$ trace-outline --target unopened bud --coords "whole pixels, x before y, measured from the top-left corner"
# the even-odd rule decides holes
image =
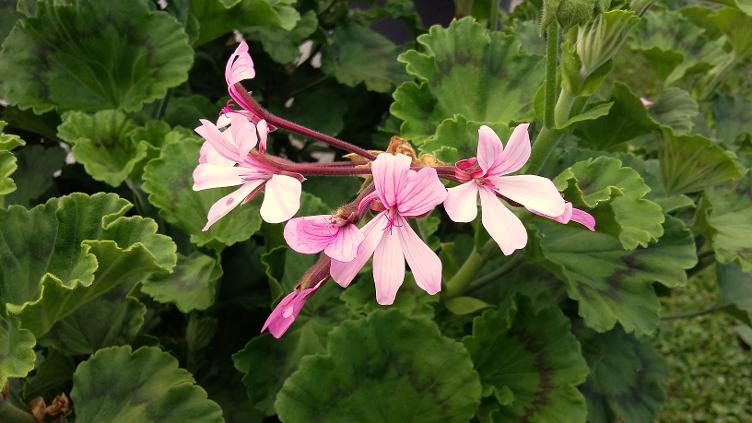
[[[544,2],[541,26],[541,30],[544,31],[553,19],[556,19],[561,27],[566,30],[571,27],[585,24],[593,17],[593,13],[596,7],[597,0],[546,0]]]

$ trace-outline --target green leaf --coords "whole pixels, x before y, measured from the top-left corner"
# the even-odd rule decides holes
[[[159,158],[150,161],[144,169],[142,189],[149,194],[149,201],[160,210],[160,216],[186,233],[190,235],[191,242],[200,246],[209,246],[213,248],[221,248],[250,238],[262,226],[258,206],[253,204],[242,205],[220,220],[207,231],[202,233],[208,211],[213,203],[236,188],[214,189],[197,192],[192,189],[193,182],[192,173],[198,162],[201,140],[187,131],[175,130],[168,134]]]
[[[42,346],[55,348],[69,356],[91,354],[101,348],[115,345],[126,344],[134,338],[142,326],[147,311],[145,306],[137,299],[127,295],[131,288],[130,284],[124,284],[116,287],[78,308],[75,312],[54,324],[48,333],[39,342]]]
[[[37,358],[34,374],[25,378],[22,396],[27,399],[37,397],[35,396],[51,397],[60,392],[62,386],[72,380],[72,376],[75,369],[74,360],[53,349],[48,351],[43,361]]]
[[[600,117],[608,115],[610,110],[614,103],[615,102],[606,102],[594,106],[589,109],[570,118],[559,127],[558,130],[565,130],[576,123],[593,120],[600,118]]]
[[[340,83],[353,87],[363,82],[368,90],[379,92],[390,92],[396,84],[405,80],[406,76],[400,65],[396,62],[397,54],[397,46],[385,37],[367,27],[355,24],[345,24],[336,27],[329,41],[327,52],[322,61],[322,70],[326,73],[335,76]]]
[[[415,284],[412,274],[407,274],[405,282],[401,287],[394,303],[389,306],[381,306],[375,300],[375,286],[371,278],[365,277],[360,278],[341,293],[340,297],[354,317],[362,317],[377,311],[394,308],[409,317],[422,317],[432,319],[435,312],[434,307],[440,299],[436,296],[427,294]]]
[[[653,421],[665,398],[664,385],[668,377],[668,372],[664,361],[647,341],[642,341],[618,328],[612,331],[602,334],[589,333],[581,339],[591,370],[587,381],[581,388],[588,402],[588,421],[595,423],[619,421],[626,423],[645,423]]]
[[[302,358],[308,355],[326,352],[327,337],[332,328],[347,317],[341,302],[336,298],[342,290],[333,283],[327,283],[316,292],[308,301],[293,325],[281,339],[274,339],[269,333],[258,336],[249,341],[244,348],[232,356],[235,368],[244,374],[243,381],[247,388],[247,394],[253,406],[268,416],[276,414],[274,400],[285,381],[298,367]],[[257,364],[264,363],[263,367]]]
[[[73,109],[91,112],[102,109],[121,109],[135,112],[144,104],[163,97],[168,89],[186,81],[193,59],[193,54],[182,26],[167,13],[151,10],[143,0],[116,0],[105,2],[90,0],[71,0],[64,2],[53,0],[36,2],[36,12],[20,19],[4,42],[0,51],[0,74],[6,75],[0,83],[0,91],[8,102],[23,109],[32,108],[37,114],[54,109],[60,111]]]
[[[444,303],[445,307],[452,313],[456,315],[464,315],[477,313],[479,311],[493,306],[484,301],[474,297],[466,296],[461,296],[448,299]]]
[[[752,17],[738,9],[731,7],[724,7],[713,14],[711,19],[728,38],[734,50],[734,54],[737,60],[743,60],[752,55]]]
[[[687,193],[700,191],[708,187],[732,181],[740,177],[742,173],[741,167],[730,153],[717,144],[700,135],[686,136],[678,136],[669,131],[664,131],[664,142],[660,152],[661,171],[666,189],[670,193]]]
[[[3,197],[15,191],[17,185],[10,176],[17,170],[17,164],[16,157],[10,151],[26,144],[19,136],[11,134],[5,134],[3,130],[6,125],[5,121],[0,120],[0,204],[2,204]]]
[[[744,315],[743,320],[748,324],[752,323],[752,273],[744,272],[734,263],[729,264],[717,264],[717,278],[720,295],[720,304],[726,306],[731,306]]]
[[[577,33],[576,51],[581,63],[580,73],[585,79],[605,64],[616,54],[634,26],[638,23],[639,18],[633,11],[625,10],[612,10],[598,15],[595,19],[586,25],[580,27]]]
[[[157,348],[143,347],[133,352],[129,346],[102,349],[80,364],[75,371],[71,398],[76,406],[76,423],[101,422],[123,423],[138,422],[180,423],[189,421],[214,422],[224,422],[221,409],[217,404],[207,398],[206,392],[196,384],[191,374],[187,371],[178,367],[179,363],[175,358]]]
[[[687,280],[685,270],[693,267],[697,261],[694,242],[691,234],[678,219],[668,218],[664,224],[665,232],[659,241],[646,248],[639,248],[633,251],[624,251],[619,241],[608,235],[544,221],[537,221],[536,225],[541,235],[540,246],[543,257],[549,261],[549,269],[565,281],[568,295],[579,303],[579,313],[587,326],[600,332],[610,330],[618,322],[629,332],[648,333],[657,327],[659,303],[652,286],[655,281],[669,287],[682,286]]]
[[[420,146],[420,154],[426,153],[431,154],[446,163],[454,163],[465,158],[476,156],[478,135],[478,130],[482,123],[475,122],[471,122],[461,115],[456,115],[453,117],[442,121],[438,126],[435,134],[426,139]],[[498,123],[490,126],[505,142],[511,132],[508,125]]]
[[[630,250],[640,246],[644,247],[656,240],[663,234],[662,224],[664,217],[661,207],[657,204],[644,198],[650,190],[636,170],[622,166],[621,161],[604,156],[598,158],[577,162],[554,179],[557,188],[565,192],[565,197],[577,205],[581,205],[590,210],[596,218],[598,232],[605,232],[617,237],[624,248]]]
[[[713,114],[715,138],[721,141],[726,145],[732,145],[741,138],[752,134],[752,102],[741,95],[729,96],[731,95],[717,95],[713,101]]]
[[[58,146],[52,146],[44,147],[36,144],[27,146],[15,152],[15,156],[18,160],[18,168],[14,175],[17,189],[6,197],[6,204],[18,204],[26,207],[30,207],[36,204],[38,200],[54,186],[54,174],[65,166],[66,151]]]
[[[340,85],[333,83],[307,90],[295,96],[289,108],[280,106],[270,108],[274,112],[301,125],[315,129],[326,134],[335,135],[339,134],[344,128],[344,118],[348,108],[348,103]]]
[[[0,221],[5,222],[0,228],[0,262],[4,263],[0,270],[0,298],[6,305],[7,310],[19,318],[23,327],[30,330],[37,336],[43,335],[58,321],[72,314],[81,306],[116,287],[140,281],[152,272],[171,271],[175,264],[175,245],[169,237],[157,234],[157,224],[152,220],[137,216],[123,217],[132,205],[114,194],[99,193],[92,196],[78,193],[51,200],[30,210],[17,206],[0,210]]]
[[[694,125],[694,120],[699,115],[698,103],[685,91],[675,87],[669,87],[661,92],[654,100],[654,103],[649,110],[649,114],[659,125],[670,128],[675,134],[685,134],[690,133]]]
[[[752,236],[752,220],[750,216],[752,212],[752,197],[749,192],[752,185],[752,173],[748,172],[736,187],[722,187],[709,189],[704,192],[695,217],[695,228],[707,236],[714,251],[716,260],[724,264],[735,262],[746,272],[752,272],[752,248],[750,248],[750,240]]]
[[[280,28],[288,31],[293,29],[300,18],[299,13],[290,5],[296,2],[293,0],[190,0],[190,12],[198,22],[200,26],[198,39],[193,43],[198,46],[213,40],[237,28],[243,28],[251,26],[260,26],[272,28]]]
[[[0,386],[5,386],[9,378],[23,378],[34,368],[36,357],[34,350],[36,340],[33,334],[29,331],[20,327],[19,322],[13,318],[7,319],[0,317]]]
[[[480,399],[481,386],[467,351],[459,342],[443,337],[432,321],[408,318],[395,310],[374,312],[364,319],[344,322],[329,334],[327,353],[303,358],[299,368],[285,383],[274,404],[281,421],[289,423],[315,421],[348,421],[371,422],[398,421],[427,422],[466,422],[474,415]]]
[[[274,61],[284,64],[292,62],[298,57],[300,44],[318,28],[318,20],[314,11],[310,10],[303,14],[293,29],[288,31],[282,28],[278,28],[261,26],[253,26],[242,29],[242,32],[252,39],[258,40],[262,45],[264,49]]]
[[[513,304],[507,309],[489,310],[474,319],[472,335],[462,339],[481,377],[485,395],[496,395],[499,402],[494,420],[504,421],[553,422],[569,423],[574,422],[584,422],[587,411],[584,398],[575,387],[585,381],[588,371],[586,363],[580,352],[580,345],[570,330],[570,321],[555,305],[534,313],[528,301],[522,301],[518,307]],[[508,403],[499,397],[500,393],[507,397],[511,393],[512,400]]]
[[[147,156],[147,148],[148,144],[144,141],[132,139],[131,135],[136,128],[135,123],[120,111],[105,110],[90,114],[79,112],[67,112],[62,116],[63,122],[58,128],[58,136],[73,146],[72,151],[77,161],[83,164],[88,174],[95,179],[116,187],[126,180],[136,165]]]
[[[217,282],[222,275],[222,269],[218,260],[198,252],[194,252],[189,256],[179,255],[175,271],[171,274],[160,274],[154,275],[145,281],[141,287],[142,291],[161,303],[174,303],[183,314],[195,310],[205,310],[214,303]]]
[[[418,37],[418,42],[426,51],[422,53],[415,50],[410,50],[400,55],[398,60],[406,65],[407,72],[417,78],[419,82],[405,82],[393,93],[394,101],[390,109],[391,114],[404,121],[401,128],[401,135],[419,144],[435,133],[439,124],[446,119],[458,114],[469,121],[488,124],[507,124],[511,121],[520,121],[531,117],[531,105],[536,90],[543,78],[543,68],[541,58],[521,51],[519,42],[512,36],[497,32],[489,33],[486,28],[470,18],[452,21],[448,29],[432,25],[428,33]]]
[[[625,165],[637,171],[651,190],[644,197],[660,205],[664,212],[668,213],[681,208],[690,207],[694,207],[695,204],[693,199],[683,194],[670,194],[666,191],[661,173],[659,160],[653,159],[647,160],[643,160],[634,155],[627,153],[614,155]]]

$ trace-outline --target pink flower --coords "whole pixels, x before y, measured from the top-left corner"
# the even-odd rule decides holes
[[[456,163],[456,176],[465,183],[449,189],[444,207],[451,219],[456,222],[470,222],[477,217],[477,199],[480,195],[483,225],[505,255],[509,255],[518,249],[524,248],[527,242],[527,232],[519,218],[502,203],[497,194],[524,206],[529,210],[548,216],[562,216],[565,212],[565,202],[551,180],[535,175],[502,176],[519,170],[525,164],[531,154],[531,145],[527,130],[529,124],[520,124],[514,129],[505,149],[494,131],[485,125],[480,127],[477,152],[477,157],[463,160]]]
[[[318,215],[291,219],[286,225],[284,231],[285,240],[292,249],[303,254],[316,254],[322,251],[330,258],[343,262],[349,262],[355,258],[359,245],[363,239],[363,235],[355,225],[346,220],[334,215]]]
[[[244,80],[255,78],[255,70],[253,61],[249,53],[248,45],[245,41],[241,41],[237,48],[227,61],[225,72],[225,77],[228,88],[232,87],[235,84]]]
[[[445,199],[446,191],[433,168],[426,168],[416,171],[410,170],[411,158],[405,155],[381,153],[372,164],[375,193],[363,200],[364,202],[378,199],[384,209],[362,228],[363,240],[358,248],[356,257],[350,262],[332,260],[331,269],[332,278],[343,287],[347,287],[369,258],[373,255],[373,276],[375,284],[377,303],[384,305],[392,304],[399,288],[404,281],[406,260],[419,287],[433,295],[441,290],[441,262],[437,255],[428,247],[409,225],[406,217],[418,217],[428,213]]]
[[[572,221],[576,222],[584,226],[591,231],[595,231],[596,222],[594,217],[588,213],[582,210],[573,207],[571,202],[565,202],[565,210],[563,214],[555,217],[542,214],[533,210],[530,210],[536,214],[545,217],[563,224],[566,224]]]
[[[256,146],[258,139],[256,131],[263,140],[266,136],[265,126],[255,125],[238,113],[229,113],[230,127],[221,132],[213,123],[201,119],[202,125],[194,130],[206,140],[200,151],[199,164],[193,172],[194,186],[195,191],[219,187],[240,186],[237,190],[219,199],[209,210],[207,223],[203,229],[207,230],[215,223],[245,200],[254,196],[263,189],[265,194],[261,209],[261,216],[267,223],[280,223],[292,217],[299,210],[302,176],[298,175],[293,176],[282,174],[276,169],[248,154]]]
[[[653,102],[648,99],[644,97],[640,97],[640,100],[642,104],[645,108],[649,108],[653,106],[654,102]]]
[[[312,296],[320,287],[324,281],[320,281],[314,287],[303,289],[295,289],[281,300],[268,317],[261,330],[262,334],[268,328],[270,333],[277,339],[281,338],[298,316],[308,298]]]

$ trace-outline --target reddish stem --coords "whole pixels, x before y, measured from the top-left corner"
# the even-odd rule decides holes
[[[269,112],[254,100],[247,90],[245,90],[239,82],[235,86],[237,94],[241,96],[244,104],[253,109],[253,111],[272,125],[298,134],[324,142],[334,147],[357,154],[369,160],[375,160],[376,156],[372,153],[364,149],[339,139],[308,128],[275,115]]]

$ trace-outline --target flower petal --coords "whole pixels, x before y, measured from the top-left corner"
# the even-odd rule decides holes
[[[286,223],[284,231],[284,237],[288,245],[295,251],[304,254],[315,254],[324,250],[333,240],[339,230],[338,226],[332,222],[332,215],[319,215],[291,219]]]
[[[376,297],[377,303],[381,305],[389,305],[393,304],[398,290],[404,281],[405,271],[405,262],[399,236],[397,232],[396,221],[394,226],[384,231],[383,235],[373,255],[373,276],[375,285]]]
[[[203,124],[194,130],[203,138],[210,143],[215,150],[226,159],[235,162],[240,162],[237,149],[219,129],[211,122],[202,118],[200,121]]]
[[[443,205],[450,219],[456,222],[468,222],[472,221],[477,217],[478,185],[475,181],[470,181],[452,188],[447,189],[448,193]]]
[[[206,141],[202,145],[200,150],[199,159],[199,163],[208,163],[217,165],[230,167],[237,163],[232,160],[227,159],[216,151],[210,142]]]
[[[260,211],[263,220],[268,223],[281,223],[293,217],[300,207],[301,182],[295,178],[285,175],[279,175],[275,174],[266,183],[264,190],[265,194]]]
[[[249,195],[258,187],[263,183],[262,179],[244,184],[237,190],[221,198],[213,204],[208,213],[207,222],[202,230],[206,231],[215,223],[240,204]]]
[[[483,124],[478,130],[477,162],[480,168],[483,170],[484,174],[488,174],[490,172],[501,162],[503,150],[503,145],[497,134],[489,127]]]
[[[527,242],[527,232],[524,226],[517,216],[504,205],[494,192],[489,189],[484,188],[479,190],[482,212],[482,223],[489,234],[499,246],[505,255],[509,255],[518,249],[524,248]]]
[[[237,149],[239,162],[243,160],[248,154],[252,148],[256,146],[258,140],[257,139],[256,127],[244,116],[238,113],[230,113],[229,115],[231,122],[230,129],[233,142]]]
[[[381,239],[388,222],[385,211],[375,217],[360,229],[363,239],[359,245],[355,259],[348,262],[344,262],[333,259],[330,266],[330,270],[332,279],[345,289],[350,284],[357,274],[374,252]]]
[[[304,294],[296,288],[281,300],[270,314],[264,324],[261,331],[262,333],[268,328],[274,338],[279,339],[290,327],[302,309],[306,299]]]
[[[432,168],[423,168],[416,172],[411,170],[407,173],[406,178],[402,184],[401,190],[397,195],[398,211],[400,215],[411,217],[420,216],[429,212],[434,208],[445,200],[447,194],[447,190],[438,178],[436,170]]]
[[[255,76],[255,71],[252,59],[248,52],[248,46],[246,42],[242,41],[228,60],[226,65],[225,74],[226,82],[228,86],[231,86],[238,82],[248,79],[253,79]]]
[[[528,208],[549,216],[561,216],[565,211],[565,201],[554,185],[552,181],[546,178],[534,175],[516,175],[514,176],[500,176],[489,178],[494,185],[497,192],[506,197]]]
[[[269,126],[266,121],[267,120],[261,119],[256,126],[258,132],[259,140],[259,152],[264,153],[266,152],[267,142],[267,137],[270,130]]]
[[[340,227],[338,232],[330,244],[326,247],[324,251],[326,255],[335,260],[346,262],[351,261],[356,257],[359,245],[363,240],[363,234],[354,224],[347,224],[344,226]]]
[[[493,176],[506,174],[514,172],[522,168],[529,158],[531,151],[531,145],[528,130],[529,124],[525,123],[516,126],[511,135],[500,158],[500,161],[488,176]]]
[[[441,290],[442,266],[441,261],[434,251],[429,248],[426,244],[415,232],[406,220],[402,217],[398,215],[395,219],[395,223],[394,227],[397,231],[405,258],[417,284],[421,288],[429,294],[433,295]]]
[[[576,208],[572,208],[572,213],[571,220],[581,224],[591,231],[595,231],[596,222],[594,217],[588,213],[582,210]]]
[[[244,182],[241,176],[247,169],[240,167],[219,166],[214,164],[204,163],[198,165],[193,172],[193,179],[194,181],[193,190],[198,191],[206,189],[241,185]]]
[[[389,153],[381,153],[373,163],[371,167],[374,181],[375,191],[384,205],[388,208],[397,205],[398,196],[407,177],[411,163],[411,158],[402,154],[393,155]]]

